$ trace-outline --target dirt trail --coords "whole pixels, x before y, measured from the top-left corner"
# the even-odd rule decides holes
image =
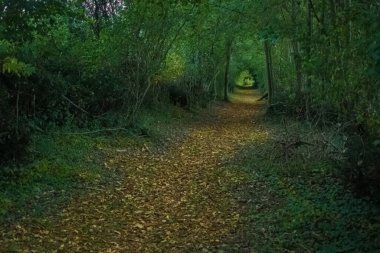
[[[3,236],[0,240],[0,249],[6,250],[1,252],[214,252],[250,252],[249,246],[244,244],[244,210],[231,189],[246,180],[246,176],[234,168],[232,160],[243,145],[249,142],[267,138],[265,131],[260,131],[255,123],[257,115],[262,113],[263,105],[255,102],[260,95],[252,91],[241,91],[232,96],[233,104],[221,103],[216,105],[213,110],[202,117],[202,121],[194,123],[189,130],[189,135],[162,153],[147,152],[134,154],[116,153],[105,162],[107,168],[122,172],[123,177],[113,188],[107,187],[96,189],[83,196],[79,196],[62,208],[61,212],[36,220],[27,219],[11,226],[8,231],[1,231]]]

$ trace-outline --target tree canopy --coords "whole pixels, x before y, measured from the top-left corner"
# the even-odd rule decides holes
[[[228,99],[228,93],[243,72],[250,76],[261,90],[268,90],[270,107],[276,110],[282,106],[289,113],[315,121],[348,124],[353,128],[360,128],[374,138],[379,135],[380,65],[379,1],[350,0],[336,1],[318,0],[222,1],[218,0],[198,1],[185,0],[157,1],[89,0],[61,1],[18,1],[2,0],[0,4],[0,61],[1,67],[0,106],[1,110],[0,131],[1,145],[27,145],[30,136],[33,132],[46,130],[52,127],[73,124],[80,127],[89,127],[101,119],[103,125],[118,124],[130,126],[135,123],[141,109],[166,101],[169,86],[174,85],[180,87],[189,99],[189,106],[196,106],[218,98]],[[104,115],[121,114],[117,123]],[[12,150],[7,159],[16,156]]]
[[[380,240],[379,207],[380,200],[380,0],[0,0],[0,224],[6,219],[8,223],[0,225],[0,252],[310,252],[378,252]]]

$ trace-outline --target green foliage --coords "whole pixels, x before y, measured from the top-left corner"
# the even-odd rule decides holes
[[[75,127],[66,129],[56,128],[53,133],[36,135],[33,139],[30,154],[33,158],[33,162],[15,167],[7,167],[3,166],[0,175],[0,221],[13,218],[26,212],[30,215],[40,217],[57,208],[61,204],[69,200],[76,191],[83,191],[98,185],[102,185],[114,182],[123,176],[120,171],[112,171],[104,165],[104,160],[121,148],[126,148],[131,150],[145,148],[147,143],[155,142],[159,145],[165,145],[171,141],[173,124],[185,124],[193,116],[189,113],[180,108],[166,105],[150,111],[144,109],[135,127],[128,130],[112,131],[84,131]],[[4,173],[6,169],[10,173]]]
[[[169,53],[165,60],[165,65],[164,67],[158,74],[155,78],[155,81],[160,83],[162,82],[166,83],[175,81],[179,79],[179,78],[183,76],[185,69],[185,62],[183,56],[179,55],[176,53]]]
[[[272,45],[273,71],[275,82],[275,104],[272,111],[279,111],[291,114],[314,122],[318,125],[329,125],[339,123],[346,126],[345,132],[352,135],[352,130],[361,136],[365,143],[360,152],[348,152],[348,156],[354,153],[374,153],[370,143],[379,139],[379,110],[380,106],[379,87],[379,25],[378,20],[379,6],[377,1],[366,2],[359,0],[345,2],[323,1],[285,1],[271,0],[269,1],[253,1],[252,4],[256,11],[257,17],[252,19],[258,23],[256,29],[259,39],[270,41]],[[378,175],[380,170],[375,160],[361,169],[378,172],[364,173],[367,180],[372,180],[370,174]],[[355,164],[349,169],[355,174],[357,169]],[[261,65],[267,64],[262,58]]]
[[[5,38],[0,43],[1,87],[0,86],[1,108],[10,108],[10,110],[0,110],[0,146],[9,153],[1,160],[11,160],[16,163],[21,161],[29,139],[33,133],[70,125],[89,127],[96,125],[94,119],[100,119],[103,126],[109,126],[117,122],[124,127],[133,126],[138,120],[141,109],[154,106],[167,101],[167,86],[172,85],[180,86],[188,96],[190,107],[207,106],[210,100],[217,98],[223,88],[221,84],[224,77],[225,46],[227,42],[246,33],[241,27],[242,22],[239,14],[245,7],[235,2],[227,3],[188,1],[140,1],[133,4],[122,2],[112,11],[107,12],[106,1],[93,2],[97,8],[79,1],[1,1],[0,6],[2,10],[0,24],[0,35]],[[246,58],[243,65],[248,67],[253,74],[250,59]],[[123,120],[114,120],[107,116],[119,114]],[[236,10],[233,15],[229,15],[231,8]]]
[[[246,71],[242,71],[238,77],[236,78],[235,83],[237,86],[246,87],[253,87],[255,81],[254,81],[253,77],[249,72],[248,70],[244,70]]]
[[[59,126],[73,125],[87,127],[94,125],[94,118],[107,119],[102,115],[122,113],[124,127],[132,125],[136,122],[141,106],[150,103],[146,97],[154,87],[155,78],[163,71],[166,79],[174,80],[182,75],[185,64],[181,54],[172,53],[168,55],[186,22],[182,21],[191,11],[187,4],[176,2],[166,2],[162,4],[146,2],[139,2],[123,10],[118,10],[118,15],[112,19],[108,19],[95,29],[93,17],[84,15],[84,7],[73,2],[50,1],[46,2],[22,1],[17,3],[6,1],[0,4],[4,10],[0,24],[0,31],[8,40],[1,40],[0,47],[1,86],[0,137],[1,150],[9,150],[10,155],[2,156],[1,160],[21,161],[22,156],[15,156],[15,152],[23,154],[28,141],[21,141],[29,138],[34,131],[43,131]],[[15,16],[14,20],[10,19],[11,12],[17,9],[25,9],[25,16]],[[17,27],[12,37],[9,31],[10,27]],[[112,125],[112,120],[104,125]],[[7,111],[2,109],[9,106]]]
[[[3,39],[1,40],[0,41],[0,54],[2,57],[3,59],[4,55],[6,55],[10,53],[14,52],[14,46],[8,41]]]
[[[24,63],[19,61],[15,58],[11,57],[8,57],[3,60],[2,73],[14,74],[18,76],[18,77],[25,76],[29,76],[33,73],[34,69],[31,65],[27,64]]]
[[[17,76],[18,77],[26,76],[30,76],[34,71],[34,70],[33,66],[20,61],[16,58],[14,57],[16,49],[15,45],[12,43],[6,40],[0,40],[0,56],[1,72],[5,74],[13,74]]]
[[[306,159],[295,155],[287,160],[281,158],[281,151],[271,141],[260,146],[253,147],[252,158],[244,164],[244,169],[252,175],[255,182],[255,190],[253,194],[250,215],[251,224],[248,231],[252,244],[257,252],[336,252],[340,251],[349,252],[375,252],[380,247],[379,242],[380,223],[379,208],[367,199],[356,196],[354,192],[349,191],[341,170],[336,168],[328,160],[319,158],[318,153],[314,152],[312,157]],[[281,131],[273,125],[267,126],[274,131]],[[292,131],[306,131],[302,128],[292,129]]]
[[[129,127],[137,124],[142,110],[168,102],[168,87],[174,85],[185,92],[190,109],[199,106],[206,107],[210,101],[223,97],[225,88],[235,82],[251,84],[249,76],[246,80],[242,71],[248,71],[259,88],[266,90],[266,61],[263,42],[268,42],[272,49],[272,67],[275,93],[273,97],[276,105],[293,114],[323,124],[340,123],[354,128],[361,125],[370,139],[369,143],[379,139],[380,120],[379,113],[380,94],[379,89],[379,4],[375,1],[282,1],[278,0],[258,1],[147,1],[119,1],[112,10],[107,7],[108,1],[93,1],[94,6],[78,1],[17,1],[5,0],[0,2],[0,66],[0,138],[1,164],[21,162],[33,134],[68,125],[86,128],[95,126],[104,127],[112,126]],[[227,59],[231,59],[230,64],[226,64]]]
[[[23,207],[30,204],[32,209],[28,208],[26,210],[32,210],[32,215],[39,215],[49,211],[49,209],[68,198],[72,188],[77,188],[81,185],[94,183],[100,180],[100,175],[106,173],[99,168],[99,162],[96,157],[96,144],[100,142],[101,138],[97,138],[82,136],[50,136],[42,135],[35,138],[33,148],[34,162],[23,167],[16,168],[10,168],[15,172],[17,176],[7,176],[2,172],[0,179],[1,190],[0,216],[0,220],[9,215],[17,215],[17,213],[8,213],[13,209]],[[48,192],[56,192],[57,196],[53,199],[44,199],[44,195]],[[31,199],[36,199],[36,202],[30,203]],[[45,210],[40,208],[48,205]]]

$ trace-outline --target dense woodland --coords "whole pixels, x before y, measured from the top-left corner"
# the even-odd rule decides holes
[[[307,122],[316,129],[333,128],[342,136],[344,148],[339,155],[344,157],[337,166],[342,168],[349,181],[363,185],[371,199],[378,199],[380,184],[380,0],[248,0],[244,1],[200,0],[141,0],[0,0],[0,172],[2,180],[17,180],[36,155],[34,151],[36,136],[59,132],[107,131],[114,129],[134,129],[144,132],[139,123],[144,111],[166,109],[165,105],[172,104],[192,112],[211,106],[217,100],[229,100],[229,94],[237,84],[252,86],[268,96],[268,113]]]
[[[340,124],[342,130],[350,134],[349,141],[353,142],[353,156],[366,156],[359,159],[361,163],[374,162],[370,156],[379,144],[380,48],[379,2],[350,0],[334,1],[321,0],[261,1],[122,1],[115,0],[77,1],[12,1],[2,0],[1,4],[0,31],[1,82],[0,93],[1,99],[0,146],[2,163],[22,159],[34,133],[50,131],[54,128],[73,125],[86,128],[118,127],[130,127],[134,125],[141,109],[153,107],[158,103],[164,103],[171,99],[188,107],[205,104],[216,99],[226,99],[236,77],[245,70],[263,90],[267,90],[269,97],[269,105],[276,109],[319,124]]]

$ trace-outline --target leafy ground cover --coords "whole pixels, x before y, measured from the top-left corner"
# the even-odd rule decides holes
[[[178,108],[166,108],[166,110],[144,112],[136,128],[132,129],[106,129],[105,131],[89,130],[60,129],[57,133],[53,130],[48,134],[42,134],[35,137],[31,149],[31,157],[32,163],[17,168],[11,167],[2,170],[8,169],[10,173],[2,173],[0,179],[0,221],[6,221],[13,220],[24,214],[41,216],[61,203],[70,199],[73,195],[99,184],[112,183],[115,178],[120,176],[104,168],[104,161],[108,156],[108,151],[128,147],[131,151],[143,149],[154,142],[158,148],[167,145],[176,140],[176,138],[167,139],[173,127],[180,129],[179,125],[185,123],[194,116]]]
[[[36,159],[35,168],[23,177],[25,183],[19,195],[4,191],[3,203],[8,203],[0,230],[0,252],[377,252],[380,232],[379,211],[369,201],[354,197],[342,183],[336,170],[328,163],[316,158],[305,160],[295,154],[287,159],[276,157],[281,151],[274,144],[273,139],[281,129],[281,125],[264,121],[264,106],[256,101],[259,97],[255,91],[243,90],[231,97],[232,103],[219,103],[195,119],[180,109],[176,109],[163,117],[148,115],[140,123],[139,136],[117,132],[107,135],[75,134],[44,139],[46,143],[37,145],[45,155]],[[14,202],[15,196],[23,195],[19,203]]]
[[[249,157],[243,162],[241,167],[252,176],[255,192],[248,188],[244,189],[246,195],[248,194],[251,202],[249,214],[248,237],[254,248],[254,252],[321,252],[325,253],[342,252],[380,252],[380,216],[379,208],[366,197],[357,196],[344,179],[344,172],[336,167],[332,162],[317,151],[305,151],[311,147],[307,144],[292,153],[279,147],[278,139],[272,138],[263,144],[252,143],[246,147]],[[270,131],[271,136],[280,136],[285,130],[279,119],[263,122]],[[300,132],[311,131],[299,123],[289,125],[287,131]],[[289,157],[281,156],[284,152],[288,152]]]
[[[379,221],[379,210],[366,200],[356,198],[350,193],[346,191],[341,182],[330,172],[332,168],[328,165],[320,164],[311,164],[303,166],[296,162],[285,166],[256,160],[249,169],[255,168],[255,178],[264,190],[262,197],[253,199],[254,205],[251,210],[250,215],[251,222],[250,231],[251,240],[255,243],[257,252],[322,252],[326,253],[341,252],[380,252]],[[305,171],[294,176],[294,173],[288,171],[294,168],[300,168]],[[265,168],[273,169],[270,173]],[[267,202],[274,202],[269,206]]]

